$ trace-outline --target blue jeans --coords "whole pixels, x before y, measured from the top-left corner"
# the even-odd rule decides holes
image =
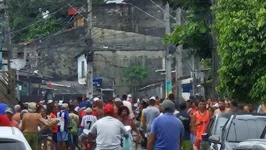
[[[71,148],[71,150],[75,150],[78,143],[78,135],[69,134],[68,138],[69,140],[68,139],[69,145]]]
[[[78,128],[78,136],[80,136],[83,132],[83,128]]]
[[[196,139],[196,137],[192,134],[190,134],[190,140],[192,144],[193,145]]]

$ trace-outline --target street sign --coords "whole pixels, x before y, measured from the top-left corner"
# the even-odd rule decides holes
[[[102,78],[97,77],[93,79],[93,86],[100,87],[102,86]]]

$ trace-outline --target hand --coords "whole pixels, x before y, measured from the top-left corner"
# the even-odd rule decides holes
[[[140,138],[141,140],[141,135],[139,134],[138,133],[135,140],[136,144],[139,144]]]
[[[195,125],[197,126],[198,125],[202,125],[203,123],[203,121],[200,121],[200,122]]]

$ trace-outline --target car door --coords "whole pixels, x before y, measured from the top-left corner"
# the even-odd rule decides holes
[[[213,135],[217,135],[215,133],[215,131],[219,117],[220,116],[215,116],[215,118],[211,118],[214,120],[211,120],[211,121],[208,128],[207,133],[209,136],[209,137]],[[210,142],[208,142],[209,148],[207,149],[212,150],[219,150],[221,146],[219,144],[215,144]]]
[[[206,130],[207,137],[211,137],[209,136],[213,135],[214,131],[215,122],[217,119],[217,115],[215,115],[215,117],[214,115],[212,119],[211,119],[209,124]],[[209,141],[207,140],[203,140],[201,143],[201,149],[208,150],[210,149],[210,145],[211,145]]]

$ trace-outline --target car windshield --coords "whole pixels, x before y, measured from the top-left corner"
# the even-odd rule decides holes
[[[217,121],[216,127],[214,133],[214,135],[221,135],[222,134],[222,130],[225,124],[228,120],[228,118],[223,117],[219,117]]]
[[[0,139],[0,149],[3,150],[26,150],[26,148],[24,144],[25,143],[23,143],[19,141],[12,140],[6,139]]]
[[[227,137],[227,141],[230,142],[241,142],[250,139],[259,139],[265,127],[266,121],[266,119],[244,119],[236,119],[232,121]]]

